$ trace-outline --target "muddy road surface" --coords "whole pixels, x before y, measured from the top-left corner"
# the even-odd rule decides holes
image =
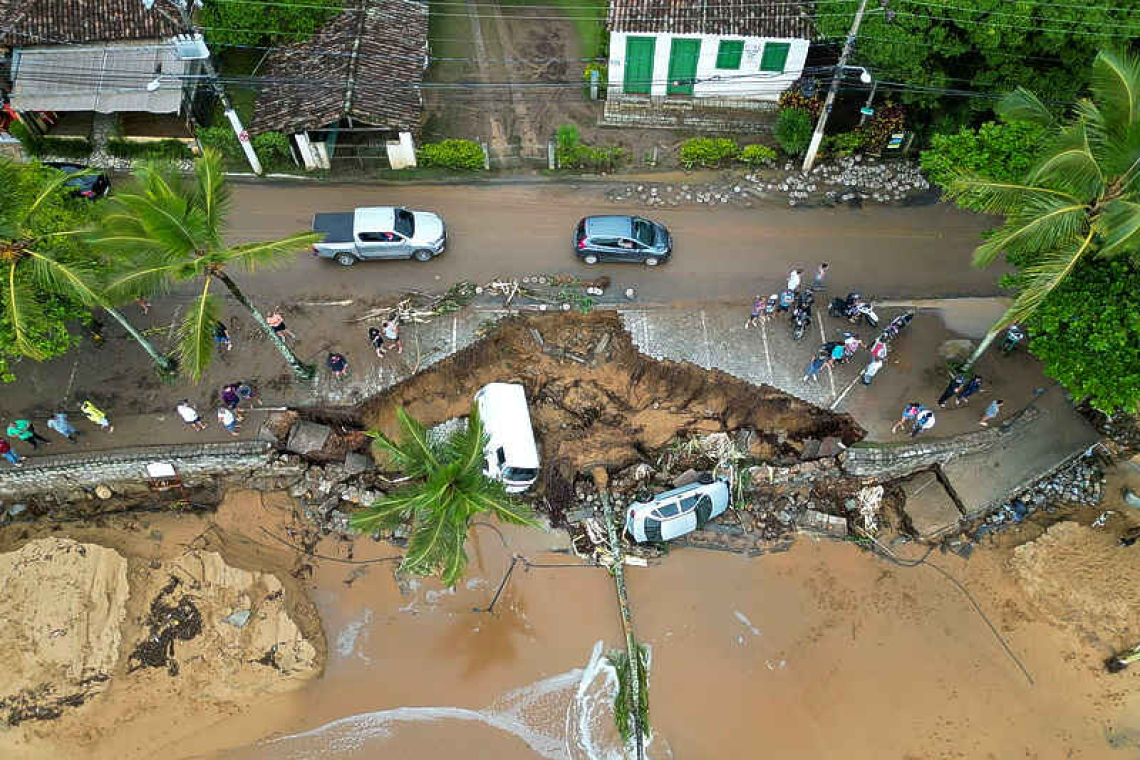
[[[821,260],[832,263],[828,283],[833,292],[855,289],[876,297],[928,297],[995,294],[1001,266],[982,271],[970,266],[970,255],[988,221],[945,204],[905,208],[795,209],[767,205],[753,208],[645,208],[611,203],[604,199],[606,184],[515,184],[404,186],[237,183],[230,232],[234,241],[262,239],[308,229],[315,212],[348,211],[357,206],[398,205],[439,212],[449,227],[448,250],[427,265],[411,261],[373,262],[346,268],[303,252],[289,265],[242,279],[250,291],[264,298],[315,296],[338,298],[430,288],[464,279],[482,282],[494,277],[538,273],[568,273],[586,277],[609,274],[617,287],[637,286],[640,299],[653,301],[738,299],[778,289],[792,264],[805,266],[807,279]],[[672,261],[656,269],[630,264],[606,264],[590,267],[580,263],[572,251],[572,231],[580,218],[594,214],[641,214],[669,226],[676,243]]]

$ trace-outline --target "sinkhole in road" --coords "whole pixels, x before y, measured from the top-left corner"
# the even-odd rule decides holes
[[[836,414],[767,385],[755,385],[718,370],[648,357],[638,351],[616,312],[597,312],[585,315],[565,313],[515,316],[502,319],[485,338],[360,404],[359,411],[365,426],[391,435],[397,432],[396,410],[401,406],[428,427],[468,413],[474,394],[488,382],[518,382],[525,387],[543,466],[569,479],[599,464],[612,472],[643,461],[652,463],[655,453],[680,438],[717,432],[753,431],[748,457],[767,462],[798,461],[802,441],[832,436],[850,445],[866,433],[848,414]]]

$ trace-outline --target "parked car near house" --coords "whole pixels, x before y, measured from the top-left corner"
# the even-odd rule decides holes
[[[584,263],[592,265],[602,261],[637,263],[653,266],[668,260],[672,251],[673,240],[667,229],[661,224],[636,216],[591,216],[581,220],[577,226],[574,238],[575,252]]]
[[[326,235],[323,241],[312,246],[313,253],[318,257],[332,259],[344,266],[350,266],[359,261],[412,258],[422,262],[429,261],[443,252],[446,246],[446,231],[442,219],[435,213],[411,210],[401,207],[370,207],[356,209],[352,212],[318,213],[313,217],[312,230]]]
[[[714,478],[708,474],[703,474],[698,481],[657,495],[645,502],[632,502],[626,512],[625,530],[639,543],[668,541],[694,531],[725,511],[729,504],[729,487],[726,480]]]
[[[72,197],[89,199],[93,200],[104,197],[109,194],[111,185],[109,178],[105,173],[94,172],[80,176],[74,177],[64,183],[63,187],[67,188]],[[86,171],[89,167],[63,162],[46,162],[45,165],[55,168],[67,174],[76,174]]]

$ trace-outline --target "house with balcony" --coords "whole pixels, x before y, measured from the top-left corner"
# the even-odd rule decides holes
[[[607,21],[609,36],[608,85],[602,124],[735,131],[750,119],[764,121],[756,112],[772,109],[781,94],[801,77],[814,31],[810,4],[776,0],[610,0]]]

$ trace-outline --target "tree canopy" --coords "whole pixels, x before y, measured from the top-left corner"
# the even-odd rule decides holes
[[[931,147],[921,153],[920,162],[923,172],[930,181],[945,189],[964,171],[978,173],[999,181],[1018,181],[1023,178],[1039,153],[1046,130],[1042,126],[1027,122],[1001,122],[987,121],[977,128],[962,127],[957,134],[936,135],[932,137]],[[963,199],[965,207],[977,210],[968,200]]]
[[[870,68],[878,80],[904,83],[913,89],[896,95],[902,102],[936,109],[956,129],[970,114],[989,110],[993,100],[949,94],[942,90],[971,90],[997,94],[1028,83],[1055,102],[1073,101],[1088,82],[1087,73],[1098,50],[1115,47],[1140,34],[1136,11],[1140,8],[1140,0],[1115,0],[1111,3],[1011,2],[1007,0],[955,0],[951,4],[929,0],[891,0],[888,5],[891,18],[872,1],[862,23],[852,63]],[[817,5],[816,26],[821,36],[841,40],[848,32],[858,0],[840,0]]]
[[[279,0],[205,0],[198,17],[205,30],[207,38],[211,43],[239,45],[287,45],[305,41],[319,28],[330,20],[341,10],[343,0],[306,0],[302,5],[292,6]]]

